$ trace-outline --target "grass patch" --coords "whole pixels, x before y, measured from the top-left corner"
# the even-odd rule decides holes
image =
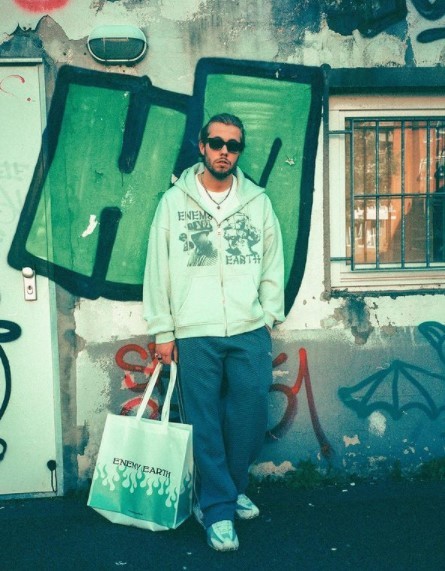
[[[389,475],[390,475],[390,479],[394,481],[399,482],[405,479],[402,470],[401,466],[401,462],[398,460],[396,460],[393,465]]]
[[[290,470],[281,476],[270,475],[260,479],[255,478],[251,478],[250,486],[254,489],[265,487],[281,487],[303,489],[311,489],[329,486],[337,486],[350,484],[366,480],[354,474],[349,474],[337,471],[331,467],[326,470],[320,470],[312,460],[308,459],[299,461],[294,470]]]
[[[429,461],[422,464],[415,472],[414,477],[419,480],[432,481],[440,481],[445,480],[445,456],[440,458],[435,458]]]
[[[290,470],[281,476],[273,475],[257,478],[251,476],[249,488],[256,491],[262,487],[282,487],[302,489],[311,489],[329,486],[344,486],[378,480],[390,480],[394,482],[399,482],[416,480],[421,481],[445,481],[445,456],[424,462],[416,470],[404,469],[400,460],[395,460],[390,469],[379,477],[369,474],[368,476],[353,474],[330,467],[326,470],[322,470],[310,459],[299,461],[294,470]]]

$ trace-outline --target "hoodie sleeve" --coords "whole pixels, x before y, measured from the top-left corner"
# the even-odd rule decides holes
[[[284,321],[284,263],[282,238],[280,226],[269,199],[266,197],[267,201],[264,228],[264,240],[263,259],[262,276],[259,291],[259,297],[264,313],[265,322],[271,329],[274,325]]]
[[[170,307],[170,295],[171,291],[169,265],[169,234],[168,211],[166,201],[162,199],[157,210],[150,230],[143,288],[143,313],[148,325],[148,333],[155,336],[156,343],[164,343],[174,340],[174,325]]]

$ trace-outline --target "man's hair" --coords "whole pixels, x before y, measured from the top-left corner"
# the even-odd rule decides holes
[[[222,113],[213,116],[202,128],[200,132],[200,140],[204,143],[207,141],[209,130],[210,125],[214,123],[221,123],[227,125],[231,125],[236,127],[240,129],[241,133],[242,150],[245,146],[245,130],[244,126],[242,122],[237,116],[227,113]]]

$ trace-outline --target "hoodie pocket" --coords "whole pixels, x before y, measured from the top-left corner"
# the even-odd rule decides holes
[[[184,299],[177,312],[175,321],[177,326],[182,327],[196,325],[219,323],[224,323],[223,301],[220,282],[217,276],[196,276],[190,279],[189,287]]]
[[[227,314],[228,322],[232,323],[244,321],[245,322],[256,321],[265,315],[259,300],[257,287],[253,278],[250,274],[246,275],[234,275],[227,278],[225,285],[225,291]]]

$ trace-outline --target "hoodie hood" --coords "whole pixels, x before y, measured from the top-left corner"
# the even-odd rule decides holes
[[[203,205],[196,185],[195,176],[204,171],[204,167],[203,163],[198,163],[184,170],[177,181],[175,182],[174,186],[179,188],[189,196],[203,208]],[[237,193],[239,204],[241,208],[259,195],[265,192],[265,189],[255,184],[245,177],[242,171],[237,166],[235,174],[238,182]]]
[[[284,271],[281,232],[269,198],[263,189],[246,179],[241,170],[237,170],[237,204],[217,221],[207,209],[196,184],[196,175],[203,170],[203,164],[197,164],[183,172],[177,183],[162,196],[151,227],[144,285],[144,314],[149,325],[149,333],[156,336],[156,343],[166,343],[178,338],[209,336],[229,336],[255,330],[266,324],[270,327],[283,320],[283,291]]]

